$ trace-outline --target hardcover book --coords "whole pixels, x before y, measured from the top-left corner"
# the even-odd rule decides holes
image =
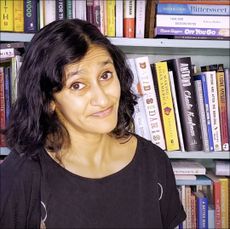
[[[177,90],[177,98],[181,121],[184,143],[186,151],[197,151],[202,150],[202,144],[200,124],[199,118],[197,100],[196,102],[195,88],[192,74],[191,57],[183,57],[185,58],[172,59],[167,61],[169,70],[173,71],[175,85]]]

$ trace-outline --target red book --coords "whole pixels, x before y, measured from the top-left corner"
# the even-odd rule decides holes
[[[124,27],[124,37],[133,38],[135,37],[135,0],[125,0],[124,3],[124,19],[123,23]]]

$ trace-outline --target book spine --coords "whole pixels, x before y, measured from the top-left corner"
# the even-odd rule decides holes
[[[186,216],[186,228],[193,228],[191,227],[192,225],[191,210],[191,187],[189,186],[185,186],[185,190],[186,200],[185,199],[186,203],[185,201],[186,208],[185,209],[187,218]]]
[[[36,1],[29,0],[25,0],[24,3],[24,32],[29,33],[33,33],[37,31],[38,29],[37,23],[38,25],[37,16],[37,5]],[[40,16],[41,18],[41,15]]]
[[[161,3],[170,3],[191,4],[198,4],[213,5],[211,4],[216,5],[230,5],[230,4],[229,0],[158,0],[160,4]]]
[[[7,59],[14,57],[15,53],[15,49],[13,48],[1,48],[0,51],[0,60]]]
[[[115,18],[116,22],[116,37],[123,37],[123,16],[124,10],[123,1],[119,0],[116,0],[116,20]]]
[[[13,24],[13,1],[8,1],[4,0],[4,1],[1,0],[0,3],[0,9],[1,7],[0,14],[1,18],[0,27],[0,31],[8,31],[12,32],[14,29]]]
[[[135,0],[124,0],[124,19],[123,23],[124,27],[124,37],[133,38],[135,37]]]
[[[45,15],[45,0],[40,0],[38,4],[38,13],[39,17],[38,18],[38,22],[39,26],[38,26],[40,29],[44,27]]]
[[[108,19],[107,26],[107,35],[111,37],[115,37],[116,32],[115,29],[115,16],[116,18],[115,13],[115,0],[109,0],[105,1],[107,2],[107,21]]]
[[[156,96],[156,94],[152,77],[152,74],[148,57],[144,56],[145,57],[139,57],[135,59],[135,62],[139,80],[141,85],[141,88],[143,93],[143,97],[147,119],[148,125],[150,129],[151,141],[160,147],[160,148],[165,149],[165,142],[163,132],[162,125],[159,112],[158,104]]]
[[[137,103],[134,108],[135,109],[134,114],[135,133],[149,140],[151,140],[151,138],[148,125],[147,122],[147,118],[145,114],[145,108],[143,99],[143,95],[137,73],[134,59],[128,59],[128,64],[133,73],[134,78],[132,88],[133,92],[138,96]]]
[[[86,3],[86,15],[87,21],[93,24],[93,0],[87,0]],[[77,4],[78,6],[78,1],[76,4],[76,7],[78,7]]]
[[[222,29],[218,28],[201,28],[198,26],[197,28],[181,27],[180,28],[175,26],[174,27],[164,26],[158,26],[155,28],[155,32],[157,36],[163,35],[180,36],[184,36],[203,37],[208,37],[213,38],[217,37],[228,38],[230,37],[230,32],[229,28]]]
[[[16,32],[23,32],[24,30],[24,5],[23,1],[16,1],[14,0],[13,5],[14,10],[13,14],[14,20],[14,29],[12,29]]]
[[[107,36],[108,32],[108,28],[107,24],[108,26],[107,15],[108,15],[107,10],[107,1],[102,1],[104,5],[104,9],[103,13],[104,11],[103,17],[104,15],[104,35]]]
[[[100,24],[101,22],[100,16],[101,18],[100,9],[100,1],[98,0],[94,0],[93,3],[93,23],[100,31],[101,26]]]
[[[44,4],[45,4],[44,20],[44,25],[46,25],[56,20],[56,1],[50,0],[45,0]]]
[[[84,0],[75,0],[75,10],[73,6],[73,10],[75,11],[75,18],[82,19],[80,20],[85,20],[89,21],[90,19],[91,18],[87,18],[92,14],[90,12],[91,8],[90,10],[92,3],[88,8],[87,3],[88,5],[88,0],[87,1],[87,2]],[[89,11],[89,16],[87,15],[88,13]]]
[[[229,28],[229,17],[227,16],[209,16],[191,15],[169,15],[157,14],[156,17],[156,26],[171,27],[177,27],[182,28],[186,27],[191,28],[214,28],[225,29]]]
[[[178,138],[176,122],[174,109],[173,104],[171,91],[168,72],[167,62],[157,62],[159,63],[155,63],[155,65],[159,94],[161,114],[163,122],[164,134],[166,143],[166,147],[167,151],[170,151],[179,150],[179,142]]]
[[[196,228],[197,224],[196,208],[196,198],[194,194],[192,192],[191,194],[191,228]]]
[[[219,108],[220,122],[221,141],[222,145],[222,149],[225,151],[229,151],[229,147],[228,136],[229,135],[228,130],[228,126],[226,125],[227,121],[227,105],[225,87],[225,80],[224,69],[223,64],[221,64],[217,66],[216,77],[217,83],[218,101]]]
[[[62,20],[66,18],[66,11],[65,6],[66,8],[65,0],[56,0],[56,20]]]
[[[205,197],[197,197],[197,228],[202,229],[208,229],[208,199]]]
[[[10,84],[11,84],[10,79],[11,77],[10,68],[9,66],[5,66],[4,69],[4,87],[5,103],[5,118],[6,126],[9,122],[9,119],[11,107],[11,99]]]
[[[169,71],[170,85],[172,94],[173,104],[175,112],[177,128],[178,132],[179,141],[180,145],[180,149],[183,153],[184,150],[185,152],[184,143],[182,132],[181,121],[179,112],[177,99],[176,94],[175,84],[174,81],[173,72],[171,71]]]
[[[6,127],[5,110],[5,91],[4,87],[5,89],[4,80],[4,68],[2,67],[0,67],[0,102],[1,100],[0,107],[0,128],[3,129]],[[0,136],[0,147],[4,147],[6,145],[5,142],[4,136],[1,133]]]
[[[195,89],[194,82],[192,78],[192,74],[191,59],[189,56],[184,58],[180,58],[176,59],[168,60],[168,68],[173,72],[175,83],[177,90],[177,98],[181,121],[184,142],[186,151],[197,151],[202,150],[202,145],[200,125],[199,119],[198,112],[197,104],[195,96]]]
[[[230,143],[230,69],[228,68],[227,67],[224,71],[225,75],[225,79],[226,93],[227,109],[227,120],[228,118],[227,124],[229,132],[229,145]]]
[[[105,35],[105,12],[104,14],[105,8],[104,9],[105,6],[104,1],[100,1],[100,29],[101,33]]]
[[[212,15],[229,16],[230,14],[229,5],[214,5],[194,4],[169,4],[159,3],[157,6],[157,13],[160,14],[167,14],[174,15],[172,14],[179,15],[183,14],[186,15]]]
[[[212,128],[213,139],[214,145],[214,151],[221,151],[222,149],[221,143],[220,124],[219,114],[218,99],[217,91],[216,72],[214,71],[206,71],[208,72],[204,72],[206,79],[208,92],[210,112],[210,117]]]
[[[205,113],[205,109],[204,102],[203,93],[201,77],[199,75],[195,77],[194,78],[195,89],[196,95],[199,115],[201,127],[201,131],[203,146],[203,150],[205,151],[209,151],[209,143],[208,136],[207,125]]]
[[[66,0],[66,18],[68,19],[72,19],[73,17],[73,1],[71,0]]]
[[[135,37],[138,38],[144,38],[144,36],[145,30],[144,32],[145,26],[145,20],[146,4],[146,0],[139,0],[137,1],[136,2],[136,20]]]

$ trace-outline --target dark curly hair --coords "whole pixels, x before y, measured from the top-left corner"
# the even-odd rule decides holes
[[[16,101],[12,108],[10,120],[9,124],[4,132],[8,147],[20,153],[31,154],[38,146],[45,147],[52,151],[59,151],[63,145],[65,139],[69,136],[67,131],[58,118],[56,113],[51,110],[50,106],[54,93],[62,90],[63,86],[64,67],[68,64],[81,60],[87,52],[91,44],[99,45],[107,50],[112,57],[119,80],[121,88],[121,94],[118,112],[118,123],[112,133],[119,138],[128,136],[134,125],[133,120],[134,105],[136,104],[136,96],[132,93],[131,88],[133,80],[133,75],[126,62],[125,56],[118,47],[114,46],[95,26],[88,22],[76,19],[54,21],[40,30],[32,39],[26,50],[20,70],[18,81],[18,96]]]

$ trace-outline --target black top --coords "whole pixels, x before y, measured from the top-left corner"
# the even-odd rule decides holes
[[[176,226],[185,219],[185,213],[181,204],[175,182],[174,176],[170,162],[165,152],[150,142],[142,138],[137,136],[138,140],[136,152],[131,162],[125,167],[119,171],[111,175],[102,178],[94,179],[88,178],[73,174],[57,164],[42,148],[39,154],[39,163],[24,158],[25,163],[19,163],[23,159],[15,155],[3,162],[2,167],[6,167],[12,164],[21,164],[16,170],[12,168],[11,173],[16,173],[17,176],[2,177],[4,184],[2,188],[9,195],[1,195],[1,214],[0,227],[10,225],[16,227],[20,226],[14,221],[18,220],[24,227],[32,225],[39,227],[39,220],[41,216],[47,228],[172,228]],[[39,168],[41,177],[41,186],[34,184],[35,174],[38,169],[34,169],[34,167]],[[41,204],[39,209],[39,204],[32,204],[35,200]],[[20,200],[20,204],[17,203],[16,195]],[[21,209],[27,213],[22,214]],[[40,163],[40,166],[33,166]],[[38,187],[39,191],[34,190]],[[14,210],[16,205],[18,209]],[[1,172],[5,170],[1,168]]]

